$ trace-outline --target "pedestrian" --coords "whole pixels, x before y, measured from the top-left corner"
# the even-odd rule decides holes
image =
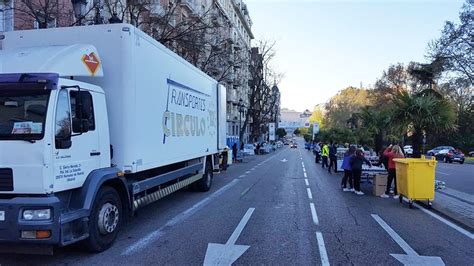
[[[232,151],[233,161],[234,163],[237,162],[237,143],[234,143],[232,146]]]
[[[314,147],[315,159],[315,163],[319,163],[319,162],[321,158],[321,143],[317,143],[317,145],[316,143]]]
[[[357,149],[355,154],[351,157],[350,161],[350,165],[352,170],[354,187],[354,193],[358,195],[364,195],[360,188],[360,183],[362,171],[362,166],[364,162],[370,166],[368,167],[372,167],[370,161],[365,158],[364,155],[363,151],[361,149]]]
[[[258,155],[260,151],[260,143],[257,143],[256,148],[256,154]]]
[[[341,167],[344,171],[344,175],[342,179],[341,186],[343,190],[343,191],[348,192],[346,191],[354,192],[354,187],[352,170],[350,162],[351,162],[351,158],[355,153],[356,149],[354,146],[350,146],[349,148],[344,155],[343,161]],[[349,183],[350,188],[347,188],[347,180]]]
[[[323,146],[321,151],[322,159],[322,168],[327,167],[329,167],[328,163],[329,149],[328,145],[325,143],[323,143]]]
[[[328,169],[328,171],[331,175],[331,171],[333,164],[334,166],[334,172],[337,173],[337,145],[338,144],[334,143],[329,147],[329,157],[330,163]]]
[[[240,150],[244,150],[244,144],[242,141],[240,145]]]
[[[380,195],[383,198],[389,198],[390,189],[392,185],[392,181],[394,184],[394,194],[393,198],[398,199],[399,197],[397,189],[396,177],[396,173],[395,162],[392,160],[395,158],[403,158],[405,157],[399,145],[393,145],[395,146],[390,145],[384,152],[383,155],[388,158],[388,173],[387,184],[385,194]]]

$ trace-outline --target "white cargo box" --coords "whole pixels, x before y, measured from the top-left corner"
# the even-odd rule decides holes
[[[11,50],[37,47],[64,46],[70,50],[79,44],[92,45],[97,50],[100,64],[103,70],[103,76],[73,76],[74,79],[102,87],[106,94],[107,110],[109,119],[110,137],[114,153],[112,163],[123,170],[137,172],[216,153],[225,147],[226,129],[226,101],[225,88],[219,85],[216,81],[175,54],[141,31],[128,24],[111,24],[105,25],[11,32],[6,33],[2,42],[2,50]],[[64,78],[69,78],[71,70],[63,65],[57,72]],[[41,66],[34,72],[43,72],[48,66]],[[50,60],[66,60],[63,55]],[[5,64],[3,72],[13,72]],[[84,60],[78,56],[77,62]]]

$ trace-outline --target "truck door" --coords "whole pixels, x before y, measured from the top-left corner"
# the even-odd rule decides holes
[[[81,186],[91,171],[100,168],[100,156],[99,137],[95,122],[94,105],[92,93],[84,89],[72,88],[62,88],[58,93],[58,98],[56,107],[55,126],[54,160],[55,182],[55,191],[60,191]]]

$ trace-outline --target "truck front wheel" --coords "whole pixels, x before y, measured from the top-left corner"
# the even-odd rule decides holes
[[[89,223],[89,237],[87,240],[87,247],[94,252],[101,252],[109,248],[115,240],[121,224],[122,216],[122,203],[116,190],[111,187],[105,186],[100,189],[97,195],[92,208]]]
[[[206,192],[209,191],[212,185],[213,175],[212,166],[210,161],[207,161],[204,176],[203,174],[203,178],[198,181],[197,182],[197,186],[198,190],[202,192]]]

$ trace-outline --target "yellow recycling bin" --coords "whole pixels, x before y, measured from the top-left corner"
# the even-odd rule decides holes
[[[435,170],[437,162],[433,156],[430,161],[423,156],[420,158],[392,159],[396,164],[396,175],[397,189],[400,196],[400,203],[405,196],[409,201],[409,207],[412,208],[414,200],[421,200],[428,201],[429,206],[431,206],[435,193]]]

